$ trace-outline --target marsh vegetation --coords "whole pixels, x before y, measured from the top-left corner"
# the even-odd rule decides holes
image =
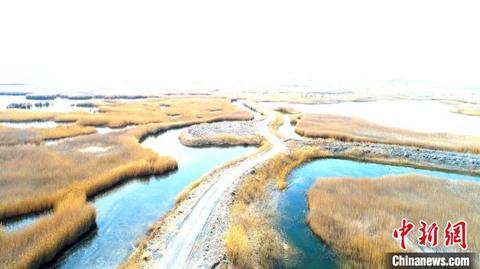
[[[217,122],[253,119],[250,113],[226,99],[218,98],[166,98],[128,102],[112,100],[88,104],[95,107],[95,113],[76,111],[65,112],[9,110],[0,112],[0,121],[22,122],[37,121],[51,121],[57,123],[68,123],[49,128],[17,128],[0,126],[0,219],[48,210],[53,213],[38,218],[36,222],[24,229],[8,232],[0,229],[0,268],[8,264],[15,268],[37,267],[53,258],[60,250],[73,243],[95,225],[96,211],[85,200],[130,178],[160,174],[177,169],[177,160],[162,155],[162,145],[158,145],[158,152],[141,146],[140,142],[150,136],[172,129],[202,123],[181,134],[182,143],[192,146],[219,145],[262,145],[263,151],[271,146],[257,132],[259,127],[250,122]],[[347,267],[376,267],[382,262],[384,250],[396,250],[391,239],[386,237],[399,217],[399,211],[404,210],[410,220],[416,221],[420,217],[439,221],[462,216],[477,227],[478,212],[473,206],[480,193],[478,185],[471,183],[453,183],[442,180],[410,175],[370,180],[335,179],[318,182],[308,195],[310,210],[308,221],[314,232],[338,253],[348,258]],[[288,265],[297,250],[279,229],[279,216],[272,199],[276,189],[281,192],[288,188],[288,176],[292,170],[315,158],[337,157],[416,166],[420,165],[401,158],[394,159],[374,154],[358,145],[339,152],[298,141],[289,148],[291,152],[278,155],[259,166],[247,176],[236,191],[224,244],[230,262],[238,268],[267,268]],[[299,116],[296,109],[284,106],[273,112],[252,101],[245,105],[272,119],[268,128],[279,136],[284,132],[281,126],[289,121],[297,123],[296,132],[306,137],[329,138],[342,142],[348,141],[398,145],[472,153],[480,153],[480,137],[439,133],[425,133],[384,126],[362,119],[342,116],[305,114]],[[169,196],[173,203],[181,204],[204,181],[202,177],[196,180],[191,179]],[[61,143],[47,146],[44,141],[62,138],[72,138]],[[440,196],[446,199],[437,205],[426,207],[429,201]],[[112,132],[99,132],[98,128],[119,128]],[[432,190],[428,195],[421,197],[420,188]],[[463,200],[455,197],[461,192],[468,193]],[[452,212],[463,212],[463,216],[451,215],[445,208]],[[217,169],[224,169],[233,163],[228,163]],[[480,239],[475,233],[472,240]],[[401,202],[409,198],[407,205]],[[67,262],[74,263],[75,257]],[[475,250],[479,247],[472,243]],[[305,96],[293,96],[300,99]]]
[[[435,133],[446,133],[475,136],[480,136],[480,118],[474,117],[459,113],[454,113],[459,107],[466,106],[474,107],[476,105],[472,101],[450,100],[437,99],[433,100],[427,97],[419,99],[414,99],[407,97],[399,99],[400,98],[390,98],[380,99],[374,102],[339,102],[331,104],[270,103],[266,102],[261,104],[268,107],[273,108],[281,106],[288,106],[297,110],[304,114],[324,114],[360,118],[365,119],[379,125],[395,128],[404,129],[416,132]]]
[[[115,101],[97,103],[98,113],[72,112],[63,113],[57,112],[30,111],[14,110],[4,110],[0,111],[0,121],[20,122],[37,121],[75,122],[80,125],[85,126],[107,126],[113,128],[123,127],[129,125],[138,125],[152,123],[162,123],[176,121],[185,121],[205,118],[222,117],[248,119],[251,117],[248,111],[241,110],[236,106],[232,105],[228,100],[211,98],[207,99],[197,98],[183,98],[179,99],[171,98],[163,99],[146,99],[142,101],[132,102]]]
[[[162,157],[147,149],[142,148],[134,137],[124,135],[110,136],[97,135],[53,146],[43,146],[25,145],[9,147],[0,147],[0,157],[2,165],[2,172],[0,176],[1,187],[0,214],[1,218],[16,216],[48,209],[52,207],[72,186],[87,193],[87,195],[92,195],[111,186],[120,181],[130,177],[162,173],[175,168],[176,164],[175,160],[169,157]],[[111,147],[107,152],[99,153],[81,152],[84,148],[91,145]]]
[[[95,220],[95,211],[84,202],[81,207],[79,200],[64,199],[77,194],[81,197],[92,196],[129,178],[161,174],[176,168],[177,164],[174,158],[159,155],[155,152],[140,145],[139,141],[149,135],[164,131],[174,127],[184,126],[196,123],[223,120],[245,120],[253,117],[250,113],[235,106],[225,99],[213,99],[186,98],[182,99],[148,100],[144,102],[113,102],[98,105],[100,113],[92,114],[77,112],[63,113],[9,110],[0,112],[0,120],[21,122],[26,121],[51,120],[62,122],[76,122],[71,125],[47,129],[22,129],[1,127],[0,134],[2,144],[10,146],[0,146],[1,171],[0,176],[0,219],[51,209],[54,208],[54,215],[42,217],[30,227],[11,233],[1,232],[2,245],[1,254],[3,264],[10,263],[15,255],[22,255],[26,260],[17,259],[14,268],[35,267],[53,258],[64,246],[72,243],[92,226]],[[96,131],[92,126],[122,127],[131,124],[144,124],[125,131],[106,134],[90,134]],[[80,137],[50,146],[40,143],[43,140],[81,135]],[[84,150],[101,147],[101,151]],[[160,107],[161,103],[169,106]]]
[[[22,145],[7,147],[0,147],[2,166],[0,181],[3,187],[0,191],[1,196],[0,205],[0,218],[19,215],[46,209],[53,206],[55,202],[71,184],[77,184],[90,195],[114,184],[118,181],[129,177],[160,173],[176,167],[175,160],[165,157],[161,157],[154,152],[140,146],[139,140],[150,134],[165,130],[173,126],[190,124],[197,122],[227,118],[245,119],[251,116],[245,111],[241,111],[235,106],[224,100],[201,100],[195,99],[189,101],[189,109],[181,116],[185,121],[174,121],[163,118],[164,122],[142,126],[127,132],[114,133],[107,135],[93,135],[72,140],[55,146],[33,145]],[[97,146],[112,148],[101,154],[93,154],[89,152],[82,152],[82,147]],[[177,102],[170,99],[168,109],[178,111],[184,110],[185,100]],[[49,134],[49,138],[58,137],[57,129],[46,130],[40,129],[42,133]],[[211,112],[210,107],[223,107],[224,112],[220,117],[217,111]],[[111,112],[107,118],[115,122],[115,118],[123,116],[124,111],[118,115]],[[24,130],[7,129],[14,135]],[[143,107],[141,102],[131,105],[135,107]],[[148,110],[152,103],[148,103],[142,113]],[[68,130],[78,127],[64,127]],[[202,115],[203,119],[198,119],[197,115]],[[153,103],[158,106],[158,101]]]
[[[276,228],[277,216],[271,200],[271,189],[284,189],[286,186],[286,178],[292,169],[312,158],[324,156],[324,152],[310,148],[306,149],[298,150],[291,154],[280,153],[264,164],[257,167],[255,171],[246,177],[238,188],[235,196],[235,200],[231,208],[231,217],[225,240],[225,245],[228,257],[233,264],[240,268],[270,268],[284,264],[292,254],[294,250],[290,248],[281,234]]]
[[[333,115],[315,114],[304,114],[298,122],[296,126],[296,132],[303,136],[319,138],[331,138],[343,141],[365,142],[390,144],[453,151],[473,153],[480,153],[480,136],[475,136],[457,135],[445,133],[427,133],[411,131],[410,130],[388,127],[373,123],[365,119]]]
[[[21,129],[9,127],[4,127],[0,125],[0,146],[10,146],[22,144],[33,144],[38,145],[47,140],[53,140],[70,137],[74,137],[82,135],[92,134],[96,132],[96,129],[93,127],[87,127],[75,124],[70,125],[59,125],[54,128],[23,128]]]
[[[0,268],[36,268],[52,259],[61,249],[73,243],[83,234],[95,225],[95,209],[86,203],[86,196],[84,191],[72,190],[59,199],[55,206],[54,211],[51,216],[42,217],[29,227],[21,230],[8,233],[0,229]]]
[[[354,268],[378,268],[384,265],[385,253],[399,251],[399,244],[394,241],[391,236],[393,229],[399,226],[399,220],[405,218],[417,225],[421,219],[429,223],[435,221],[442,227],[448,221],[467,220],[469,229],[468,242],[470,251],[478,251],[480,236],[480,211],[476,205],[480,192],[480,184],[452,181],[413,174],[408,175],[387,176],[377,179],[356,179],[348,178],[322,179],[317,181],[308,193],[308,224],[316,235],[347,259],[343,267]],[[410,242],[417,242],[419,231],[415,231],[410,234]],[[419,251],[416,245],[408,245],[408,251]],[[453,249],[443,249],[443,251],[460,251]],[[439,244],[443,244],[441,235]]]

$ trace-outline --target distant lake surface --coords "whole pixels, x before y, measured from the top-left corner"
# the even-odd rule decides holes
[[[454,113],[455,107],[452,105],[442,103],[435,101],[422,101],[399,100],[395,101],[352,102],[344,102],[333,104],[301,104],[278,102],[264,102],[267,107],[273,108],[281,106],[292,107],[304,113],[329,114],[363,118],[367,119],[375,123],[387,126],[400,128],[423,132],[449,133],[480,136],[480,117]]]

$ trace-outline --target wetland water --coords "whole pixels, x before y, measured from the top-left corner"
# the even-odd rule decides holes
[[[26,122],[0,122],[0,125],[3,126],[7,127],[24,129],[27,128],[55,128],[60,125],[68,125],[68,123],[62,123],[60,124],[54,121],[30,121]]]
[[[174,156],[178,163],[178,170],[167,175],[150,177],[145,179],[134,179],[103,194],[98,196],[92,201],[97,211],[97,229],[66,251],[50,266],[54,268],[116,268],[121,262],[125,260],[132,251],[136,242],[146,235],[149,225],[154,223],[165,213],[174,206],[176,195],[186,187],[189,183],[203,175],[216,166],[247,153],[253,152],[256,147],[206,148],[190,148],[183,146],[177,138],[183,129],[168,131],[156,137],[149,137],[141,144],[145,147],[150,148],[162,155]]]
[[[288,115],[284,115],[283,119],[284,121],[284,123],[280,126],[278,130],[282,136],[286,139],[303,140],[304,138],[299,135],[295,132],[295,126],[291,123],[290,118]]]
[[[25,111],[39,111],[60,112],[64,112],[81,111],[91,113],[98,111],[98,109],[90,107],[86,107],[78,106],[76,105],[83,103],[88,103],[98,101],[103,99],[76,100],[64,98],[57,97],[52,100],[30,100],[26,98],[26,95],[2,95],[0,98],[0,109],[6,109],[11,104],[29,104],[31,109],[25,109]],[[41,106],[34,106],[40,103],[44,104],[48,102],[48,106],[43,105]]]
[[[293,108],[304,113],[325,114],[332,114],[344,116],[364,118],[375,123],[387,126],[406,129],[414,131],[447,133],[480,136],[480,117],[471,116],[454,113],[455,106],[446,104],[436,101],[416,101],[396,100],[394,101],[356,102],[344,102],[332,104],[306,104],[275,102],[267,102],[263,103],[266,107],[273,108],[284,106]]]
[[[370,177],[374,178],[394,174],[414,173],[452,180],[473,181],[480,182],[480,177],[472,176],[406,167],[360,162],[338,159],[319,159],[306,164],[294,170],[290,175],[288,179],[289,185],[287,189],[282,192],[278,192],[278,210],[280,217],[279,228],[292,246],[298,250],[299,256],[298,263],[294,265],[294,268],[336,268],[338,260],[334,253],[313,234],[306,223],[307,208],[306,193],[318,178],[347,177],[359,178]]]
[[[43,216],[47,216],[50,212],[41,212],[43,213],[39,213],[31,214],[7,220],[5,220],[1,223],[3,227],[8,232],[10,232],[18,230],[25,228],[36,221],[41,217]]]

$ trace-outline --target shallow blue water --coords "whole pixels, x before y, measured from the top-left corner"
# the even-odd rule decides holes
[[[298,250],[300,256],[297,263],[292,267],[297,268],[334,268],[338,267],[338,259],[333,252],[312,233],[305,221],[307,212],[306,192],[318,178],[347,177],[359,178],[368,177],[380,177],[386,175],[395,174],[414,173],[453,180],[474,181],[480,182],[480,177],[420,169],[407,167],[386,165],[371,163],[367,163],[338,159],[322,159],[311,162],[292,171],[289,177],[289,185],[287,189],[279,193],[279,209],[280,220],[279,227],[286,237],[290,244]]]
[[[32,224],[40,218],[40,217],[47,216],[51,213],[49,212],[44,212],[36,214],[31,214],[12,219],[2,221],[1,224],[5,230],[5,231],[10,232],[22,229]]]
[[[167,175],[142,179],[132,180],[96,198],[93,202],[97,212],[97,230],[68,250],[51,266],[55,268],[116,268],[132,252],[135,242],[147,233],[148,227],[156,221],[174,205],[176,195],[181,191],[191,182],[206,173],[214,167],[224,162],[238,157],[254,150],[254,147],[208,148],[188,148],[181,145],[178,140],[178,135],[182,129],[167,132],[156,138],[149,138],[141,144],[162,154],[175,156],[179,166],[178,170]]]

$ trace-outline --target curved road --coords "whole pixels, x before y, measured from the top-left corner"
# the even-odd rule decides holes
[[[194,246],[198,237],[206,226],[208,219],[220,198],[233,183],[245,173],[249,171],[257,165],[266,161],[278,153],[288,151],[283,141],[270,132],[268,125],[274,117],[270,117],[263,121],[260,130],[261,134],[272,144],[272,148],[265,152],[240,162],[220,176],[209,189],[205,191],[193,208],[179,229],[174,238],[170,240],[163,256],[153,264],[153,268],[192,268],[196,266],[190,264],[190,257]]]

